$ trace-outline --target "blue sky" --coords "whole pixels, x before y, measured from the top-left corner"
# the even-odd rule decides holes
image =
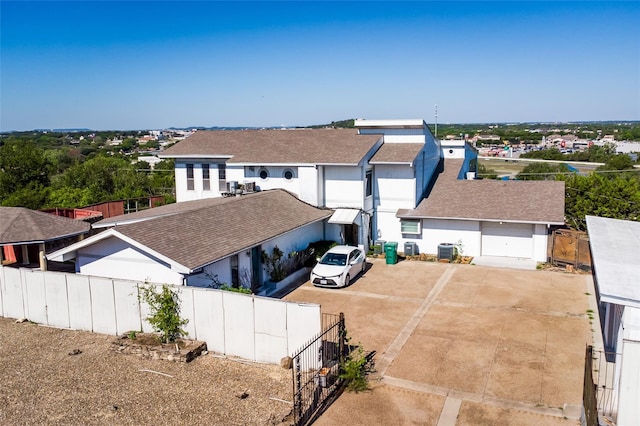
[[[193,126],[266,126],[319,124],[349,118],[422,118],[432,124],[437,103],[439,123],[626,120],[640,120],[640,1],[580,2],[418,2],[201,2],[5,1],[0,2],[1,27],[0,126],[1,131],[41,128],[139,129]]]

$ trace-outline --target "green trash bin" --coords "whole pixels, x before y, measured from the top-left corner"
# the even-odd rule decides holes
[[[387,242],[384,246],[386,260],[386,264],[396,264],[397,262],[397,251],[398,243],[396,242]]]

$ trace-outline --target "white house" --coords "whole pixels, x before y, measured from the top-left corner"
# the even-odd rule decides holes
[[[176,166],[176,196],[178,202],[211,197],[220,197],[235,192],[236,188],[261,189],[283,188],[295,194],[302,200],[314,206],[332,208],[336,214],[327,222],[339,225],[326,237],[349,244],[368,247],[373,240],[383,238],[384,229],[400,224],[394,216],[398,208],[413,208],[424,195],[440,160],[440,147],[423,120],[356,120],[356,129],[315,129],[220,131],[200,131],[163,152],[161,158],[174,158]]]
[[[564,187],[562,182],[502,182],[472,180],[477,160],[477,152],[464,140],[437,141],[423,120],[358,120],[354,129],[313,129],[222,131],[200,131],[163,152],[160,157],[175,159],[177,202],[232,194],[237,190],[282,188],[290,191],[309,204],[333,209],[335,213],[327,222],[339,225],[326,233],[328,238],[367,248],[376,240],[397,241],[402,252],[406,243],[419,252],[436,253],[439,243],[452,243],[464,248],[464,255],[521,257],[543,262],[547,260],[547,238],[550,226],[564,224]]]
[[[107,228],[102,232],[46,256],[49,260],[62,262],[75,259],[76,273],[110,278],[194,286],[210,286],[216,282],[251,287],[255,293],[268,278],[261,263],[262,250],[270,254],[276,245],[287,255],[292,252],[304,250],[312,242],[325,239],[325,222],[333,212],[311,206],[284,190],[271,190],[234,197],[197,200],[167,205],[103,220],[95,224],[93,228]]]
[[[613,400],[617,401],[616,424],[623,425],[637,424],[640,414],[640,235],[640,222],[636,222],[591,216],[587,216],[586,220],[593,263],[594,279],[597,295],[600,319],[605,351],[620,354],[614,358],[616,363],[613,390]]]

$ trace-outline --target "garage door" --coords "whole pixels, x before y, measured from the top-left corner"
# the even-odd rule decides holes
[[[493,256],[533,258],[533,225],[529,224],[520,224],[492,222],[482,222],[482,247],[481,251],[482,255]]]

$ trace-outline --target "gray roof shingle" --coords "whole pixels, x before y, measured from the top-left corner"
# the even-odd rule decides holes
[[[193,208],[186,207],[180,214],[165,215],[141,222],[117,226],[116,230],[126,236],[190,269],[196,269],[233,254],[260,244],[287,232],[330,217],[333,211],[320,209],[305,203],[286,190],[270,190],[237,197],[202,200],[210,203],[190,202],[177,203],[198,205]]]
[[[54,215],[21,207],[0,207],[0,244],[15,244],[36,243],[45,242],[77,235],[89,232],[91,227],[90,224],[82,221]]]
[[[359,135],[357,129],[296,129],[292,130],[255,130],[199,131],[161,153],[162,158],[179,158],[200,157],[228,159],[228,163],[257,164],[358,164],[375,145],[382,139],[382,135]]]
[[[458,180],[457,176],[464,161],[451,159],[444,161],[444,171],[440,174],[429,196],[421,201],[415,209],[399,209],[396,216],[402,218],[437,218],[500,221],[528,223],[564,224],[564,182],[556,181],[519,181],[479,180]]]
[[[424,143],[384,143],[374,155],[370,161],[371,164],[412,164],[424,146]]]

